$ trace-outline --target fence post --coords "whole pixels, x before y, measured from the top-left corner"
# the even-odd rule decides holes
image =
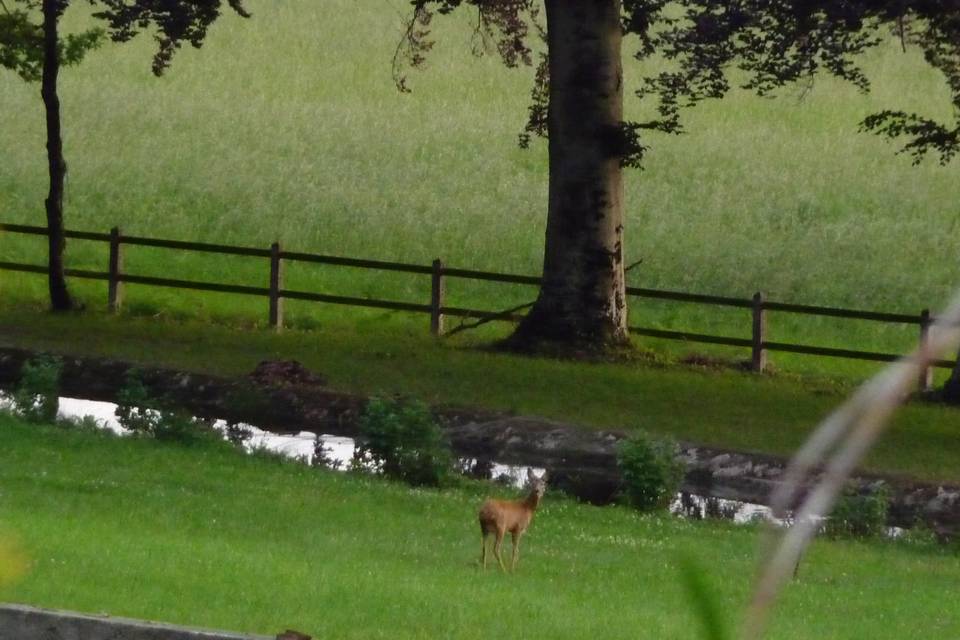
[[[766,341],[766,316],[764,308],[764,304],[765,298],[762,292],[756,292],[752,299],[753,303],[752,308],[752,348],[751,369],[756,372],[761,373],[764,371],[767,363],[767,353],[763,343]]]
[[[121,246],[121,233],[119,227],[113,227],[110,231],[108,275],[108,309],[109,313],[118,313],[122,305],[123,299],[123,283],[119,280],[123,266]]]
[[[930,311],[929,309],[923,309],[920,314],[920,327],[919,348],[921,352],[926,348],[929,337],[930,326],[932,322]],[[929,391],[933,385],[933,367],[927,366],[920,371],[918,383],[919,391],[924,392]]]
[[[445,284],[443,278],[443,262],[438,258],[433,261],[432,268],[431,300],[430,304],[431,308],[431,316],[430,325],[431,333],[435,336],[442,336],[444,332],[444,317],[441,310],[445,303]]]
[[[283,306],[280,291],[283,285],[283,275],[280,246],[279,242],[274,242],[270,248],[269,304],[269,325],[278,332],[282,331],[283,325]]]

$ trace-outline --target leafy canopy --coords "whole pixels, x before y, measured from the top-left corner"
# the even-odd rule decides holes
[[[657,100],[657,117],[646,122],[624,122],[621,160],[624,165],[639,166],[646,148],[640,143],[640,133],[646,130],[677,134],[683,132],[679,111],[706,99],[723,97],[731,88],[730,71],[738,68],[744,75],[741,87],[765,96],[787,84],[812,77],[822,70],[845,80],[867,92],[871,83],[856,62],[857,56],[894,34],[906,46],[919,46],[927,62],[943,74],[952,94],[952,102],[960,115],[960,4],[953,0],[891,0],[872,2],[847,0],[622,0],[623,33],[636,35],[638,43],[633,55],[640,60],[656,54],[665,59],[667,69],[643,79],[638,97]],[[412,0],[413,11],[395,57],[395,78],[401,90],[407,90],[403,67],[421,67],[433,43],[430,39],[432,18],[461,8],[477,13],[473,49],[478,55],[495,48],[507,66],[532,65],[532,33],[545,42],[546,31],[537,0]],[[939,153],[942,164],[948,162],[960,147],[960,117],[952,124],[940,123],[919,114],[890,109],[869,116],[860,123],[861,129],[891,138],[907,137],[903,151],[911,153],[917,163],[930,151]],[[531,135],[546,136],[548,53],[541,54],[527,122],[520,144],[525,147]]]
[[[169,66],[173,56],[185,40],[196,48],[201,47],[210,26],[220,16],[225,4],[241,17],[250,17],[241,0],[94,0],[106,8],[95,15],[109,23],[112,39],[118,42],[128,41],[140,32],[151,28],[155,29],[155,38],[158,43],[158,50],[154,57],[152,68],[155,75],[161,75]]]
[[[8,69],[16,73],[26,82],[35,82],[40,80],[44,56],[44,37],[42,24],[30,16],[39,10],[41,5],[40,0],[0,0],[0,67]],[[58,52],[61,65],[66,66],[79,64],[87,52],[100,46],[104,38],[104,29],[94,28],[77,34],[70,34],[61,38],[58,44]],[[52,3],[58,19],[68,5],[65,0],[60,0]]]
[[[241,0],[84,0],[99,9],[92,15],[107,24],[110,38],[117,42],[126,42],[142,31],[153,31],[159,47],[153,59],[152,70],[157,75],[161,75],[169,66],[176,51],[186,42],[198,48],[202,45],[210,25],[222,14],[224,4],[243,17],[250,17]],[[40,80],[44,56],[44,36],[41,21],[36,14],[44,8],[44,3],[39,0],[0,0],[0,67],[13,71],[29,82]],[[102,44],[108,31],[98,27],[61,37],[58,46],[61,65],[73,65],[81,62],[86,53]],[[46,6],[59,18],[70,5],[70,0],[47,0]]]

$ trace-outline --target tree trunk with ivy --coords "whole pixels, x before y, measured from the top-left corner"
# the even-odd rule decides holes
[[[49,171],[49,192],[45,202],[48,228],[48,260],[49,272],[48,281],[51,306],[54,311],[69,311],[76,307],[68,291],[64,271],[64,252],[66,244],[64,226],[63,199],[65,178],[67,167],[63,156],[59,100],[57,92],[57,83],[60,66],[58,39],[58,23],[65,7],[62,0],[43,0],[42,6],[43,18],[44,50],[41,84],[41,93],[46,112],[47,148]]]
[[[626,343],[628,338],[622,246],[623,228],[623,196],[620,142],[623,110],[621,48],[621,0],[545,0],[549,60],[549,102],[547,124],[549,151],[549,199],[542,287],[534,306],[507,343],[518,349],[534,349],[545,343],[599,350]]]

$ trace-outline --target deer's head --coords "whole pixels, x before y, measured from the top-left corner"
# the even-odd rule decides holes
[[[531,492],[536,494],[538,500],[543,497],[547,487],[547,471],[542,476],[538,477],[536,475],[529,467],[527,470],[527,487]]]

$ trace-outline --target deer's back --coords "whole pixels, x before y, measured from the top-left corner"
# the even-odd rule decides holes
[[[524,530],[529,523],[532,514],[522,503],[505,500],[487,499],[482,505],[478,515],[481,528],[483,532],[492,532],[500,529],[508,531]]]

